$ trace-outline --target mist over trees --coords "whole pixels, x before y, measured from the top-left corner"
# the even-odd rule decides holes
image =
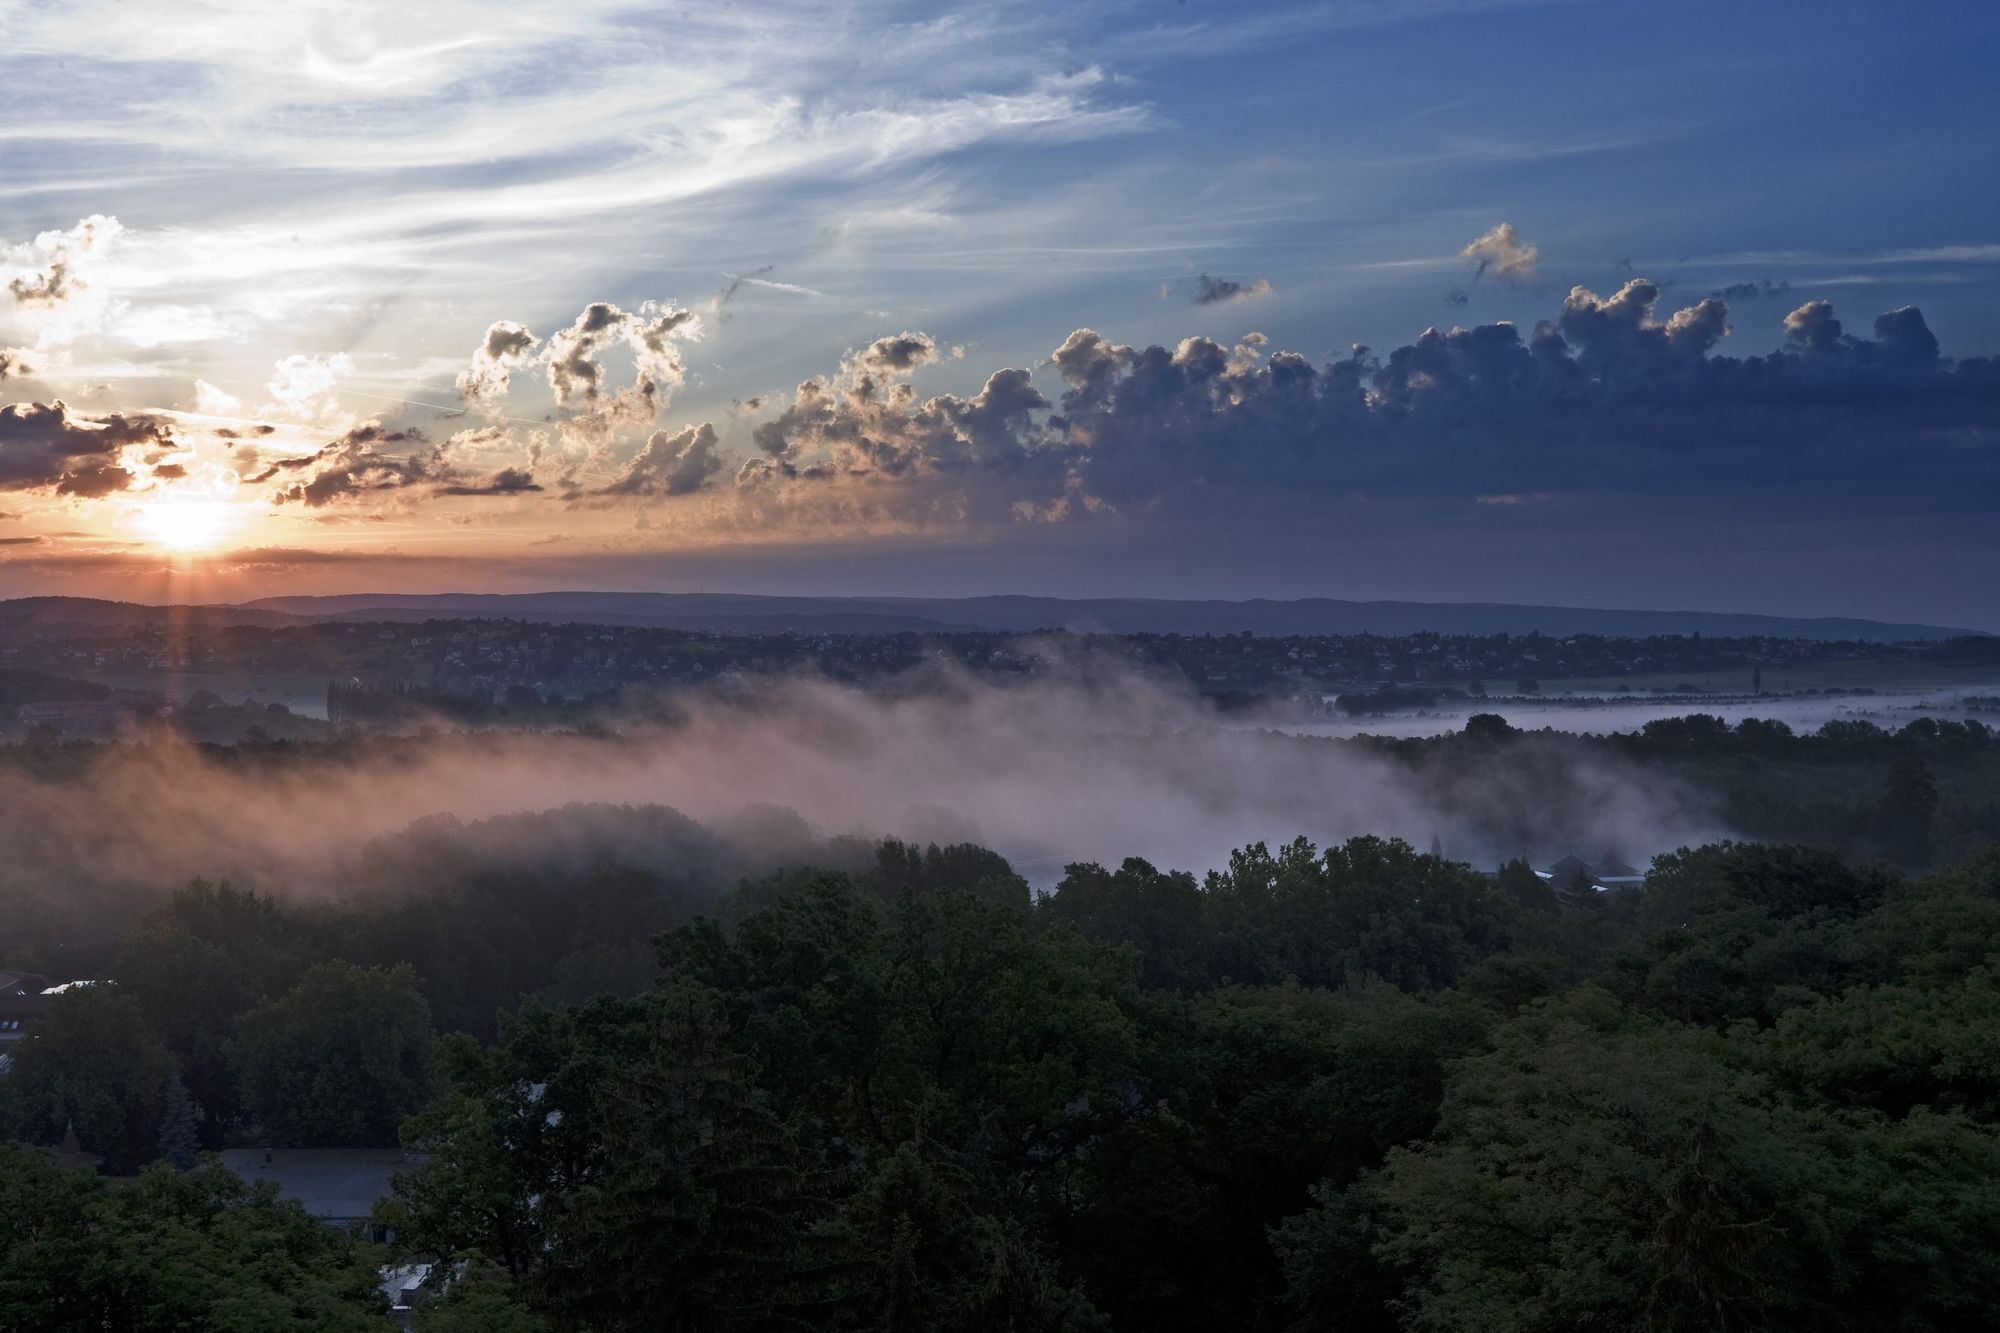
[[[490,819],[422,818],[352,849],[339,892],[194,881],[160,899],[136,891],[98,903],[98,983],[57,994],[0,1079],[0,1136],[84,1157],[7,1150],[0,1327],[338,1327],[379,1316],[372,1265],[418,1254],[461,1276],[415,1315],[427,1329],[961,1329],[1974,1328],[1999,1320],[2000,1078],[1988,1034],[2000,937],[2000,749],[1981,725],[1920,719],[1897,733],[1846,721],[1804,736],[1777,722],[1686,716],[1607,738],[1525,731],[1487,713],[1448,738],[1346,741],[1242,732],[1283,778],[1294,756],[1361,755],[1494,847],[1548,847],[1582,794],[1639,772],[1770,837],[1682,846],[1617,890],[1388,837],[1248,843],[1200,874],[1140,857],[1071,863],[1033,888],[1006,857],[978,844],[831,839],[780,807],[704,822],[663,807],[578,803]],[[394,1246],[364,1247],[203,1161],[218,1148],[382,1148],[400,1142],[413,1157],[377,1219]],[[478,739],[417,737],[231,749],[213,763],[269,785],[414,768]],[[0,966],[84,969],[86,934],[28,911]],[[10,756],[59,786],[87,781],[105,754],[28,748]],[[562,744],[615,760],[629,738],[566,737]],[[135,1256],[188,1230],[154,1272]],[[288,1267],[255,1268],[265,1245],[285,1245]],[[138,1183],[100,1186],[77,1163]]]

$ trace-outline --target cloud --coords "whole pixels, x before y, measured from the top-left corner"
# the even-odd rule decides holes
[[[504,496],[538,492],[544,489],[534,478],[531,471],[521,468],[503,468],[481,481],[452,483],[438,486],[435,494],[451,496]]]
[[[939,355],[938,344],[929,334],[906,331],[900,334],[876,339],[855,358],[855,365],[868,372],[886,374],[900,374],[935,362]]]
[[[1243,302],[1270,295],[1273,290],[1268,280],[1260,278],[1249,284],[1204,273],[1198,276],[1191,298],[1192,303],[1201,306]]]
[[[458,392],[468,401],[481,406],[489,406],[505,395],[510,384],[512,371],[526,365],[532,358],[538,340],[526,326],[512,321],[500,320],[490,325],[473,356],[472,365],[457,376],[456,385]]]
[[[136,477],[119,462],[122,452],[130,447],[169,448],[174,444],[167,424],[155,418],[114,414],[93,420],[75,415],[61,399],[48,403],[16,403],[0,408],[0,490],[46,491],[83,498],[98,498],[129,487]]]
[[[1786,280],[1777,281],[1762,280],[1736,282],[1711,291],[1709,296],[1725,301],[1746,301],[1783,298],[1791,293],[1791,283]]]
[[[531,466],[503,466],[492,470],[476,470],[466,464],[482,458],[491,469],[492,455],[511,442],[498,427],[483,427],[456,433],[438,446],[419,428],[391,429],[374,420],[349,430],[311,455],[271,460],[263,471],[246,479],[252,486],[278,481],[270,497],[275,504],[295,503],[310,509],[379,497],[387,493],[414,491],[433,496],[466,497],[508,497],[543,491]],[[287,482],[284,478],[294,473],[299,479]]]
[[[761,453],[738,469],[737,486],[751,490],[779,481],[825,482],[843,478],[950,478],[957,475],[1004,471],[1026,465],[1035,433],[1032,414],[1050,405],[1032,385],[1029,370],[1005,369],[992,373],[980,393],[969,399],[947,394],[921,400],[904,375],[939,358],[939,344],[930,334],[908,331],[878,339],[849,357],[834,375],[805,380],[777,416],[753,427],[752,441]]]
[[[306,474],[299,480],[276,488],[270,496],[274,503],[298,503],[310,509],[386,491],[443,484],[451,480],[441,451],[421,448],[406,454],[384,453],[381,445],[426,444],[427,438],[420,429],[391,430],[372,420],[349,431],[311,455],[275,460],[267,471],[248,480],[256,485],[294,471]]]
[[[465,400],[476,408],[492,411],[512,387],[515,373],[537,364],[545,369],[554,402],[564,411],[554,422],[562,440],[562,473],[567,484],[585,464],[604,459],[621,432],[651,426],[687,376],[680,344],[702,337],[702,321],[693,310],[660,301],[649,301],[630,311],[608,302],[592,302],[569,324],[540,344],[526,325],[506,319],[491,323],[468,368],[458,374],[455,385]],[[629,351],[635,371],[631,385],[613,391],[603,356],[619,346]],[[540,460],[544,446],[536,446],[534,458]]]
[[[32,334],[34,348],[59,364],[72,346],[101,332],[122,307],[104,276],[106,259],[125,230],[115,217],[94,213],[67,229],[43,231],[28,242],[12,246],[0,245],[0,273],[20,324]]]
[[[195,397],[195,411],[200,414],[214,416],[230,416],[240,411],[242,407],[241,399],[202,379],[196,379],[194,383]]]
[[[340,421],[346,416],[341,406],[338,388],[340,382],[354,372],[353,360],[345,352],[328,355],[293,354],[276,362],[274,378],[265,385],[271,399],[261,410],[266,415],[279,415],[308,424],[323,425]]]
[[[673,433],[656,431],[639,454],[632,458],[618,478],[594,494],[607,497],[661,497],[687,494],[703,488],[725,466],[718,452],[718,437],[711,423],[704,422]]]
[[[63,307],[92,286],[86,275],[93,260],[101,256],[124,229],[116,218],[99,214],[89,216],[65,231],[45,231],[24,245],[13,247],[6,258],[12,275],[6,285],[15,302],[24,308],[52,310]]]
[[[590,405],[601,396],[606,372],[599,356],[611,346],[623,342],[633,353],[637,367],[639,397],[660,404],[684,379],[684,367],[676,343],[701,337],[700,318],[691,310],[651,301],[632,313],[604,301],[587,306],[570,326],[549,337],[545,353],[550,385],[559,406]]]
[[[12,377],[22,377],[32,372],[20,349],[0,348],[0,381]]]
[[[1538,259],[1537,247],[1522,243],[1513,225],[1503,221],[1467,245],[1461,253],[1462,257],[1476,263],[1474,282],[1489,275],[1502,279],[1523,279],[1533,275]]]
[[[1893,500],[1884,473],[1919,506],[2000,487],[2000,360],[1947,358],[1915,308],[1883,314],[1867,339],[1848,335],[1825,302],[1806,303],[1786,317],[1778,350],[1738,357],[1718,352],[1733,330],[1728,303],[1715,297],[1665,311],[1657,284],[1636,277],[1606,296],[1579,286],[1531,333],[1505,322],[1427,332],[1379,356],[1364,348],[1323,365],[1249,337],[1233,347],[1195,336],[1170,347],[1121,345],[1088,328],[1075,331],[1048,358],[1062,397],[1050,403],[1029,368],[994,371],[978,395],[919,397],[904,370],[935,356],[936,339],[911,333],[873,343],[830,375],[811,377],[751,433],[757,453],[737,470],[737,489],[755,520],[914,529],[1154,515],[1267,525],[1271,514],[1345,495],[1455,502],[1496,512],[1583,492],[1610,504],[1655,505],[1679,497],[1696,506],[1757,495],[1772,513],[1874,515]]]
[[[718,324],[727,324],[733,317],[729,307],[742,287],[747,286],[773,291],[816,298],[822,297],[825,293],[810,287],[793,283],[772,280],[767,276],[775,270],[773,265],[766,265],[743,274],[723,273],[729,282],[718,291],[710,303],[711,314]]]

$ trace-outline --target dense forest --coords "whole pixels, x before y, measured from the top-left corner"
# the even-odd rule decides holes
[[[0,1161],[0,1329],[368,1327],[371,1265],[414,1251],[464,1266],[464,1278],[416,1317],[418,1329],[1974,1329],[2000,1321],[2000,1060],[1993,1047],[2000,853],[1914,873],[1817,849],[1728,842],[1659,858],[1643,886],[1576,901],[1516,862],[1491,875],[1390,840],[1335,845],[1250,846],[1201,879],[1138,862],[1073,866],[1052,893],[1034,894],[1000,857],[976,847],[843,847],[846,864],[748,876],[719,900],[689,903],[661,873],[609,866],[554,893],[520,883],[299,906],[218,885],[184,887],[129,934],[105,985],[65,994],[0,1085],[7,1134],[47,1145],[71,1127],[111,1174],[145,1169],[132,1184],[78,1175],[23,1147]],[[394,1251],[322,1228],[197,1156],[219,1144],[378,1145],[398,1137],[426,1157],[383,1208]]]

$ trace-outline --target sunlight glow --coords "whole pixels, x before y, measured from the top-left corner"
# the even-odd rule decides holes
[[[236,525],[237,507],[223,501],[168,498],[150,503],[139,509],[136,518],[139,526],[155,544],[175,551],[195,551],[213,546]]]

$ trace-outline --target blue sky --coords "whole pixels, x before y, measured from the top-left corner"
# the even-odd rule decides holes
[[[578,586],[1424,597],[1873,613],[1991,625],[2000,554],[1983,512],[1997,482],[1993,381],[1968,366],[2000,352],[2000,200],[1994,83],[2000,13],[1985,5],[1011,4],[986,6],[0,3],[0,261],[15,297],[0,296],[0,488],[0,590],[157,594],[166,574],[225,596],[275,586]],[[1580,407],[1551,379],[1466,360],[1463,393],[1426,374],[1399,407],[1377,379],[1423,332],[1507,321],[1527,350],[1545,320],[1601,398]],[[1637,326],[1660,331],[1710,297],[1727,308],[1671,377],[1649,342],[1592,345],[1578,286],[1605,302],[1635,278],[1653,285]],[[1322,373],[1310,420],[1254,398],[1286,352],[1325,372],[1360,344],[1365,419],[1343,416]],[[1100,332],[1127,387],[1090,405],[1051,356],[1079,328]],[[1212,339],[1221,359],[1187,353],[1173,404],[1144,386],[1144,349]],[[1939,352],[1913,361],[1872,333],[1877,315],[1914,305]],[[1812,345],[1787,316],[1826,301],[1843,329]],[[496,326],[533,339],[498,362],[473,355]],[[923,350],[876,365],[875,341],[909,332]],[[1508,237],[1483,271],[1467,248],[1505,222]],[[596,369],[564,390],[554,363],[571,353]]]

